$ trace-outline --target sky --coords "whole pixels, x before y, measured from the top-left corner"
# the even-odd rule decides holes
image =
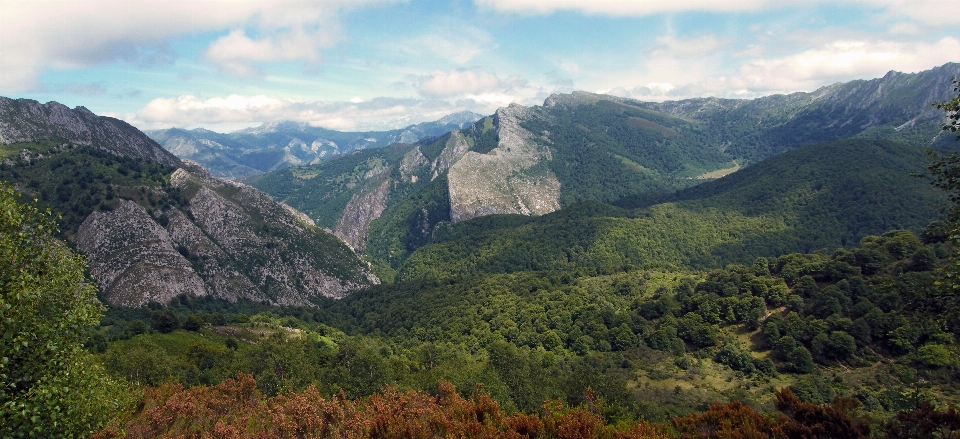
[[[342,131],[387,130],[436,119],[464,109],[487,115],[508,104],[539,105],[551,94],[581,90],[652,101],[701,97],[752,98],[771,94],[813,90],[837,82],[880,77],[889,71],[917,72],[960,60],[960,15],[953,0],[427,0],[216,1],[0,0],[0,96],[59,102],[70,107],[85,106],[95,113],[120,118],[143,130],[174,127],[203,128],[224,132],[278,120],[293,120]]]

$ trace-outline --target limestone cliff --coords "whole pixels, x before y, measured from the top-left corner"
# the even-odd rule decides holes
[[[383,181],[368,193],[354,195],[341,215],[334,230],[334,234],[343,240],[359,253],[365,251],[370,223],[381,215],[386,208],[390,185],[390,179]]]
[[[121,200],[117,209],[105,212],[94,212],[84,221],[74,239],[78,249],[88,257],[91,272],[109,303],[120,306],[139,306],[152,301],[163,303],[182,293],[235,300],[241,298],[281,305],[310,305],[310,299],[318,296],[341,298],[350,292],[379,282],[353,252],[341,242],[305,221],[288,206],[283,206],[249,186],[190,172],[180,167],[170,177],[171,188],[187,196],[188,204],[185,209],[169,207],[155,211],[153,217],[142,207],[133,201]]]
[[[547,166],[536,166],[542,162],[552,160],[549,148],[532,141],[533,134],[520,126],[520,120],[528,115],[530,109],[513,103],[508,107],[499,109],[496,114],[496,122],[499,138],[498,146],[485,155],[470,151],[450,167],[448,175],[451,217],[454,222],[492,214],[509,214],[542,215],[559,209],[560,182]]]
[[[440,154],[431,164],[431,180],[435,179],[440,175],[444,173],[455,163],[460,160],[469,149],[470,145],[463,134],[458,130],[454,130],[450,132],[450,136]]]
[[[123,306],[137,306],[150,302],[166,303],[174,296],[184,293],[202,296],[207,294],[204,283],[192,268],[190,263],[174,247],[174,243],[167,231],[154,221],[142,207],[131,201],[122,200],[119,208],[109,212],[93,212],[82,224],[75,238],[79,250],[87,256],[90,271],[107,300],[111,304]]]

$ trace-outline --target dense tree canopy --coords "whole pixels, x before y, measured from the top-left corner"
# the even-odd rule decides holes
[[[84,276],[85,260],[52,236],[57,231],[54,222],[34,206],[20,204],[13,189],[0,183],[0,324],[0,383],[0,437],[84,437],[105,422],[111,410],[117,408],[122,387],[109,378],[82,347],[88,328],[99,323],[101,308],[95,297],[96,287]]]

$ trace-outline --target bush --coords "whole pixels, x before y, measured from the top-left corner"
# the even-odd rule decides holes
[[[948,346],[937,344],[928,344],[921,347],[917,350],[917,354],[919,362],[930,367],[943,367],[948,365],[955,361],[956,357],[951,351]]]
[[[180,321],[172,311],[168,309],[162,309],[164,310],[159,310],[152,313],[152,328],[158,332],[165,333],[169,333],[179,328],[180,326]]]

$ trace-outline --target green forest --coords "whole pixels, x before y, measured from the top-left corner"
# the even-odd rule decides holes
[[[720,179],[673,192],[623,198],[617,193],[570,195],[565,209],[539,217],[496,215],[453,224],[443,221],[443,180],[426,178],[391,193],[395,201],[371,227],[381,264],[395,271],[393,279],[335,300],[316,297],[311,306],[281,307],[249,301],[179,295],[169,303],[130,308],[103,306],[83,258],[68,243],[81,220],[93,209],[110,210],[118,198],[132,199],[150,209],[180,208],[190,198],[168,184],[172,169],[130,161],[96,149],[52,141],[4,146],[3,157],[19,157],[20,165],[0,167],[0,179],[17,182],[27,196],[0,182],[0,326],[0,437],[192,438],[314,437],[713,438],[960,438],[960,195],[960,154],[949,150],[924,152],[890,139],[855,139],[803,146]],[[291,168],[286,176],[331,189],[321,203],[338,204],[369,172],[405,177],[393,164],[411,150],[400,145],[353,154],[321,168]],[[686,150],[677,136],[692,127],[639,110],[601,104],[594,109],[611,121],[597,142],[631,124],[672,152],[642,166],[682,176]],[[487,118],[470,135],[474,146],[491,143]],[[956,131],[958,98],[938,105],[951,116],[944,129]],[[440,150],[441,137],[416,146],[432,156]],[[570,165],[580,170],[608,167],[603,160]],[[413,234],[425,219],[434,218],[431,234]],[[620,156],[639,164],[646,158],[626,148]],[[312,191],[294,189],[287,197],[307,197]]]
[[[426,394],[448,395],[460,404],[493,404],[489,422],[479,424],[503,434],[523,412],[538,418],[526,419],[547,437],[568,437],[548,427],[551,422],[592,422],[597,432],[642,429],[635,437],[683,437],[708,416],[757,416],[772,424],[788,421],[771,413],[793,414],[786,402],[813,410],[838,410],[877,438],[898,427],[899,417],[933,415],[960,401],[957,315],[938,308],[938,270],[954,261],[955,247],[933,228],[919,237],[905,230],[865,237],[856,248],[829,253],[795,253],[709,270],[628,267],[614,272],[525,271],[383,285],[338,301],[320,301],[317,307],[273,308],[260,304],[181,296],[167,306],[107,309],[98,325],[83,333],[86,355],[104,366],[108,379],[127,383],[155,404],[176,411],[181,398],[206,399],[209,406],[242,384],[265,404],[293,404],[288,398],[313,398],[320,407],[351,402],[356,417],[374,419],[366,404],[397,404],[394,417],[412,408],[401,402]],[[215,408],[205,416],[167,425],[157,435],[201,429],[220,416]],[[162,415],[142,407],[112,419],[130,428]],[[450,403],[439,396],[437,410],[450,418]],[[249,428],[281,428],[277,421],[264,421]]]

